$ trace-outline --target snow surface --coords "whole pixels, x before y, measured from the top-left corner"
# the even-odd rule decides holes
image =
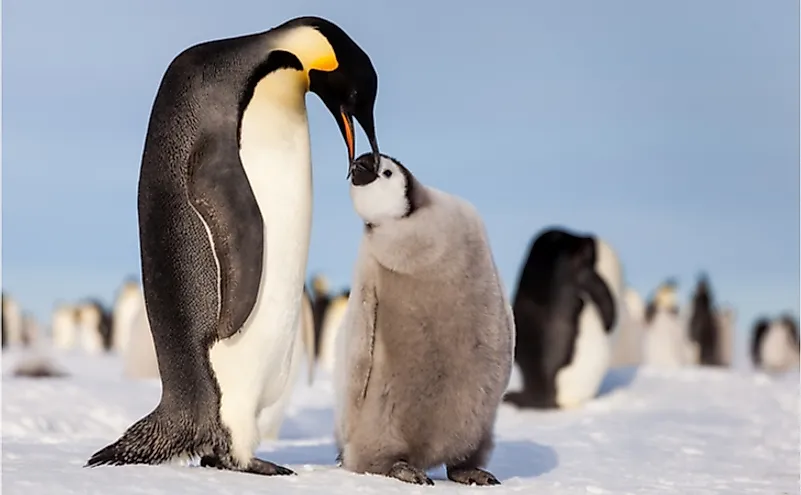
[[[26,356],[15,350],[2,353],[2,489],[4,494],[302,494],[306,493],[347,494],[477,493],[482,490],[497,494],[688,494],[797,494],[799,489],[799,388],[798,371],[774,378],[744,370],[626,368],[610,371],[600,397],[579,409],[555,412],[521,412],[503,404],[498,414],[495,449],[488,469],[503,482],[497,487],[467,487],[448,481],[442,468],[433,471],[434,488],[410,485],[385,477],[352,474],[336,467],[332,431],[332,389],[330,379],[318,369],[312,386],[301,373],[278,441],[262,444],[257,455],[296,470],[298,476],[268,477],[214,470],[187,465],[138,466],[82,468],[91,453],[117,439],[130,424],[150,411],[160,399],[160,382],[122,379],[122,360],[115,356],[89,356],[76,353],[55,355],[56,362],[71,375],[65,378],[39,379],[15,378],[10,371]],[[510,389],[518,387],[515,373]]]

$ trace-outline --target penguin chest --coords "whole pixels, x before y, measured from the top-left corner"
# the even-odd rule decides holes
[[[778,325],[772,325],[765,334],[760,346],[761,359],[764,367],[770,370],[777,370],[782,368],[788,364],[792,347],[789,337],[785,329]]]
[[[240,158],[264,222],[264,236],[261,277],[256,301],[248,318],[240,331],[230,338],[219,341],[210,349],[210,359],[223,395],[239,395],[243,401],[268,404],[279,397],[286,384],[293,358],[293,345],[296,339],[310,235],[312,202],[311,187],[311,167],[308,128],[304,120],[297,125],[284,121],[279,132],[272,133],[263,121],[253,137],[254,130],[243,122]],[[280,122],[280,116],[269,114],[261,119],[273,118]]]

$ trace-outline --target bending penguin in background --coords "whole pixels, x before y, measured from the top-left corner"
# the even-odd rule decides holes
[[[796,319],[788,314],[773,320],[763,317],[758,320],[753,327],[751,341],[751,360],[754,368],[763,370],[769,373],[781,373],[798,367],[801,360],[801,347],[798,326]]]
[[[143,289],[162,382],[162,396],[157,408],[128,428],[118,440],[93,454],[86,465],[159,464],[183,457],[200,457],[202,466],[265,475],[288,475],[293,471],[253,456],[260,439],[259,413],[278,402],[288,385],[298,330],[311,227],[312,201],[311,149],[305,98],[308,92],[316,93],[335,118],[347,145],[349,163],[355,158],[354,117],[362,126],[377,156],[373,111],[379,80],[369,57],[339,26],[318,17],[300,17],[261,33],[200,43],[182,52],[171,62],[162,79],[151,112],[139,175],[138,212]]]
[[[515,327],[481,217],[469,202],[423,185],[398,161],[382,154],[380,162],[368,155],[360,157],[352,166],[350,193],[353,206],[365,225],[348,308],[337,343],[338,359],[334,376],[336,441],[343,467],[349,471],[389,476],[408,483],[434,485],[425,471],[444,463],[449,480],[462,484],[495,485],[500,482],[484,469],[493,447],[493,430],[497,409],[511,376]]]
[[[566,408],[578,406],[596,395],[609,366],[611,353],[609,336],[616,324],[618,303],[614,289],[619,291],[620,269],[616,259],[609,257],[613,250],[595,236],[580,236],[563,229],[552,228],[542,231],[532,242],[529,253],[520,275],[513,304],[516,332],[515,360],[522,375],[523,389],[517,392],[508,392],[504,400],[522,408]]]

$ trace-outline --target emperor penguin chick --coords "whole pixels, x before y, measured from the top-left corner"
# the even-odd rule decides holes
[[[513,364],[514,324],[512,313],[488,241],[484,225],[475,208],[464,200],[421,184],[401,163],[383,154],[378,165],[372,155],[362,155],[350,167],[350,192],[353,205],[365,226],[350,296],[337,343],[339,355],[335,370],[336,399],[336,438],[343,468],[354,472],[384,475],[411,483],[432,485],[426,470],[445,464],[449,480],[463,484],[494,485],[500,482],[484,469],[493,446],[493,429],[496,412],[509,381]]]

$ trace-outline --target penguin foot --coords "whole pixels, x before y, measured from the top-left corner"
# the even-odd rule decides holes
[[[295,475],[296,473],[289,469],[271,462],[262,460],[254,457],[249,463],[247,467],[241,468],[232,464],[224,463],[219,457],[213,456],[202,456],[200,462],[201,467],[207,467],[235,471],[266,476],[281,475]]]
[[[511,404],[519,408],[533,407],[533,402],[528,395],[521,392],[509,392],[503,396],[503,401]]]
[[[513,405],[520,409],[532,408],[539,409],[551,409],[556,407],[556,406],[534,398],[530,395],[523,392],[509,392],[503,396],[503,402],[512,404]]]
[[[447,467],[447,475],[450,480],[460,484],[481,486],[498,485],[502,484],[492,474],[487,471],[477,468],[455,468]]]
[[[397,461],[390,469],[386,476],[388,476],[408,483],[422,485],[434,485],[434,482],[426,475],[425,471],[412,466],[405,461]]]

